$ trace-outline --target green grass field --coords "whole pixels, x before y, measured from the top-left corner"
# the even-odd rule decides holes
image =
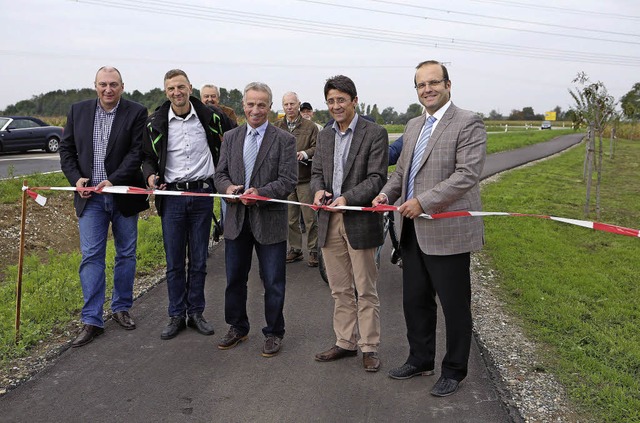
[[[486,222],[486,246],[483,252],[489,266],[497,271],[496,289],[510,310],[519,317],[528,334],[546,345],[545,369],[557,375],[566,386],[572,399],[591,414],[597,422],[640,422],[640,259],[640,239],[605,233],[552,221],[520,217],[487,217]],[[543,214],[593,221],[594,213],[586,218],[582,212],[585,199],[585,184],[582,180],[583,148],[577,147],[553,159],[503,175],[499,181],[486,185],[482,192],[484,210]],[[633,182],[638,180],[640,165],[640,143],[618,140],[615,161],[605,159],[602,192],[602,222],[633,228],[640,228],[640,184]]]

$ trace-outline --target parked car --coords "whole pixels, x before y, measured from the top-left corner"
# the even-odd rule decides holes
[[[0,152],[21,151],[25,151],[35,149],[43,149],[47,152],[54,153],[58,151],[60,142],[63,135],[63,127],[51,126],[36,117],[12,116],[10,117],[0,117]]]
[[[543,121],[540,128],[541,130],[548,129],[550,130],[552,126],[550,121]]]

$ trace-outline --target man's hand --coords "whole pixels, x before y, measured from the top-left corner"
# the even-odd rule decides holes
[[[167,184],[166,183],[160,184],[160,186],[157,185],[159,180],[159,177],[155,174],[153,174],[148,177],[147,184],[150,189],[156,189],[165,190],[167,186]]]
[[[79,178],[76,183],[76,187],[78,188],[82,188],[87,186],[89,182],[89,178]],[[81,197],[86,199],[91,197],[91,191],[79,190],[78,192]]]
[[[327,204],[330,200],[332,196],[333,195],[325,190],[320,190],[316,192],[314,197],[313,204],[317,206],[321,206]]]
[[[328,205],[332,207],[345,206],[347,205],[347,200],[343,197],[341,196]],[[345,213],[345,210],[337,209],[329,209],[328,211],[335,213]]]
[[[300,161],[306,160],[306,158],[303,152],[302,151],[298,151],[300,152],[297,152],[297,160]]]
[[[372,206],[375,207],[379,205],[389,204],[388,203],[388,198],[386,194],[382,193],[381,193],[372,200]]]
[[[413,219],[424,213],[421,205],[416,198],[412,198],[404,203],[398,208],[398,212],[404,217],[411,219]]]
[[[113,185],[110,181],[106,180],[104,180],[96,186],[96,189],[98,194],[102,194],[101,191],[104,187],[113,186]]]
[[[225,194],[230,195],[236,195],[241,194],[244,188],[244,185],[230,185],[227,189],[225,193]],[[235,203],[239,202],[239,200],[235,198],[224,198],[224,200],[228,203]]]
[[[254,199],[253,199],[241,198],[240,201],[246,206],[252,206],[258,201]],[[246,194],[258,195],[258,191],[256,188],[252,187],[250,188],[243,193]]]

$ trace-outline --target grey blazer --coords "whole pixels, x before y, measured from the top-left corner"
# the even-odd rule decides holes
[[[287,132],[268,124],[256,160],[250,182],[250,187],[256,187],[260,196],[278,199],[286,199],[296,186],[298,181],[295,137]],[[239,202],[228,204],[224,222],[224,236],[228,239],[236,239],[241,232],[245,218],[249,218],[253,235],[259,244],[270,244],[286,241],[288,231],[287,204],[258,201],[255,205],[248,207]],[[225,193],[229,185],[244,185],[245,171],[243,160],[243,151],[247,128],[246,123],[225,133],[220,153],[220,159],[214,175],[214,182],[218,192]]]
[[[479,182],[486,156],[486,131],[482,120],[472,112],[461,109],[451,104],[436,127],[428,142],[415,181],[414,192],[425,213],[432,214],[449,211],[481,211],[481,204]],[[478,250],[482,247],[484,240],[483,223],[481,217],[461,217],[430,220],[418,217],[414,220],[417,239],[421,249],[426,255],[451,255]],[[408,176],[414,149],[419,135],[426,118],[424,114],[409,121],[404,132],[404,145],[396,169],[382,190],[388,197],[390,205],[400,199],[400,204],[405,202]]]
[[[359,117],[356,126],[349,151],[342,184],[342,195],[349,206],[369,206],[386,181],[388,164],[388,133],[383,127]],[[383,244],[382,217],[379,213],[348,211],[344,214],[344,225],[350,245],[355,249],[373,248]],[[312,169],[311,186],[312,193],[322,190],[332,192],[334,161],[335,132],[332,127],[328,127],[319,132]],[[330,216],[330,212],[320,210],[318,216],[318,246],[322,248],[325,244]]]

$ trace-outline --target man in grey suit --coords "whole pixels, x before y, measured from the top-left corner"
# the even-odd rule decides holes
[[[285,264],[288,221],[286,204],[244,198],[240,200],[229,200],[224,226],[227,285],[225,293],[225,320],[231,326],[218,345],[219,349],[229,349],[246,340],[250,327],[246,309],[247,293],[247,284],[254,246],[259,262],[261,280],[264,285],[265,317],[266,325],[262,330],[265,340],[262,352],[263,357],[272,357],[279,352],[285,331],[283,311],[285,295]],[[214,177],[215,186],[220,193],[232,194],[241,192],[276,199],[286,199],[298,182],[296,152],[296,141],[294,136],[270,124],[267,119],[272,103],[271,89],[264,83],[254,82],[245,86],[243,103],[247,123],[226,133],[220,154],[220,159]]]
[[[98,189],[114,185],[144,187],[144,179],[140,168],[142,161],[142,140],[147,111],[143,105],[121,98],[125,86],[120,73],[115,67],[103,66],[96,72],[95,87],[98,98],[73,104],[69,112],[60,149],[61,168],[70,184],[78,188],[91,187]],[[105,266],[108,232],[111,223],[116,253],[113,275],[114,281],[111,305],[114,320],[127,330],[133,330],[136,326],[129,313],[133,300],[133,288],[136,269],[136,253],[138,213],[149,207],[146,197],[139,195],[104,194],[79,189],[74,195],[74,205],[79,222],[80,244],[82,256],[79,272],[84,300],[82,311],[82,330],[72,343],[73,348],[85,345],[104,332],[103,309],[106,287]]]
[[[434,375],[437,307],[435,296],[439,297],[445,318],[447,350],[442,363],[441,376],[430,392],[435,396],[452,395],[466,376],[472,332],[470,273],[470,252],[481,249],[483,242],[483,223],[480,217],[465,217],[430,220],[418,217],[423,213],[431,214],[453,211],[481,211],[479,182],[486,155],[486,132],[482,120],[472,112],[457,108],[450,100],[451,83],[446,67],[436,61],[424,61],[417,66],[414,81],[418,96],[427,113],[408,122],[403,136],[404,145],[395,171],[372,205],[400,202],[399,211],[402,216],[400,242],[403,261],[403,305],[410,352],[405,364],[389,371],[389,376],[395,379],[406,379],[419,375]]]
[[[334,210],[320,210],[318,220],[318,246],[322,248],[329,283],[335,303],[333,317],[333,325],[336,338],[335,345],[326,351],[316,354],[315,360],[325,362],[356,355],[359,346],[363,353],[363,366],[366,371],[375,372],[381,367],[378,352],[380,337],[379,302],[376,285],[378,273],[375,261],[375,249],[383,243],[382,216],[374,213]],[[361,118],[356,112],[358,101],[356,86],[350,78],[340,75],[327,80],[324,89],[326,102],[335,123],[319,132],[312,170],[311,187],[316,205],[327,204],[331,206],[368,206],[386,181],[388,162],[388,135],[385,129],[374,123]]]

